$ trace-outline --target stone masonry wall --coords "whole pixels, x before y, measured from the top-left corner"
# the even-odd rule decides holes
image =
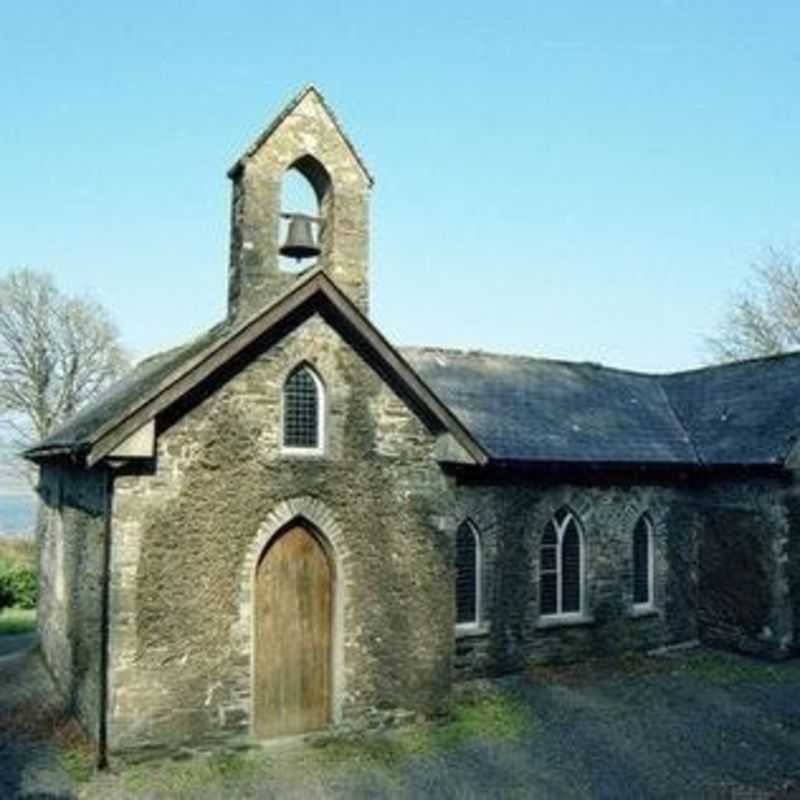
[[[479,630],[457,636],[454,657],[455,674],[463,678],[514,671],[529,663],[568,661],[632,649],[646,649],[697,637],[695,579],[691,565],[694,543],[702,522],[696,513],[683,509],[674,489],[648,485],[549,485],[530,481],[515,483],[507,481],[499,485],[458,484],[453,487],[444,527],[453,531],[465,519],[471,520],[480,533],[484,555],[484,620]],[[563,505],[574,513],[583,529],[585,550],[585,619],[574,622],[553,624],[539,615],[539,544],[548,520]],[[646,511],[653,524],[654,558],[654,599],[652,611],[642,612],[633,608],[632,579],[632,534],[638,518]]]
[[[785,500],[787,512],[787,523],[785,551],[781,555],[785,571],[785,587],[788,594],[792,618],[793,638],[793,649],[795,653],[800,652],[800,486],[797,479],[797,473],[794,473],[791,487],[786,491]]]
[[[38,620],[43,655],[69,705],[92,738],[97,739],[102,709],[101,701],[103,560],[106,525],[105,481],[101,470],[76,470],[52,464],[41,467],[40,493],[46,508],[46,519],[39,532],[39,550],[40,554]]]
[[[791,495],[784,480],[749,480],[720,482],[696,494],[695,501],[704,514],[705,526],[700,545],[698,566],[700,595],[699,618],[703,639],[709,643],[733,648],[746,652],[779,657],[787,656],[794,645],[793,618],[789,582],[788,559],[790,530],[788,510]]]
[[[320,318],[314,316],[234,374],[221,388],[159,424],[156,468],[151,474],[120,474],[115,480],[113,508],[110,750],[161,747],[248,734],[251,708],[252,577],[260,546],[276,528],[298,513],[317,527],[335,552],[338,590],[334,632],[334,722],[355,723],[399,709],[429,711],[441,704],[450,683],[454,609],[451,592],[450,539],[433,526],[445,491],[444,479],[433,458],[434,437],[350,347]],[[306,358],[320,376],[327,392],[326,453],[320,457],[301,457],[280,453],[281,389],[288,372]]]
[[[797,650],[800,590],[800,494],[794,481],[746,477],[736,480],[714,480],[703,483],[676,482],[673,486],[639,484],[550,486],[529,481],[496,485],[454,484],[442,528],[452,531],[467,518],[480,530],[484,551],[484,619],[480,629],[456,637],[454,668],[460,678],[518,670],[527,663],[569,661],[631,649],[645,649],[700,637],[708,643],[779,658]],[[539,616],[538,547],[547,520],[558,507],[568,506],[579,518],[585,537],[586,569],[586,619],[575,623],[543,624]],[[646,511],[654,526],[655,603],[652,613],[637,613],[632,604],[632,535],[637,518]]]

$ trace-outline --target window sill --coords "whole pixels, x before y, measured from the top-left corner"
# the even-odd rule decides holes
[[[593,616],[584,614],[578,615],[545,616],[538,619],[535,627],[538,629],[544,629],[579,626],[584,626],[594,624],[595,620]]]
[[[456,639],[460,639],[477,638],[487,636],[490,630],[490,624],[483,622],[485,623],[473,624],[464,624],[455,626],[455,635]]]
[[[634,618],[644,618],[661,616],[661,610],[657,607],[647,605],[649,606],[634,606],[628,610],[628,616]]]
[[[325,457],[326,454],[324,450],[320,449],[286,448],[281,448],[280,452],[282,456],[286,456],[293,459],[302,459],[319,460]]]

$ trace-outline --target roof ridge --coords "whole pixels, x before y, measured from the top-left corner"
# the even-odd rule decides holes
[[[751,364],[782,361],[800,358],[800,349],[791,351],[747,358],[715,364],[708,364],[683,370],[661,373],[660,377],[666,378],[699,373],[704,372],[712,372],[732,369]]]
[[[485,350],[478,348],[460,348],[431,345],[407,345],[397,348],[406,351],[415,351],[435,354],[469,356],[485,356],[513,360],[542,362],[570,366],[587,366],[602,370],[654,379],[659,382],[667,379],[706,372],[710,373],[728,369],[734,369],[743,365],[790,360],[800,357],[800,350],[783,353],[757,357],[719,364],[712,364],[681,370],[662,372],[644,371],[610,365],[588,359],[578,360],[514,353],[507,353]]]
[[[588,367],[600,370],[631,375],[646,378],[659,379],[662,374],[640,371],[607,365],[600,362],[589,360],[574,360],[554,358],[543,356],[514,353],[503,353],[472,348],[472,349],[442,347],[437,346],[414,345],[410,346],[401,346],[397,349],[404,351],[414,351],[434,354],[468,356],[487,356],[493,358],[554,364],[576,367]]]

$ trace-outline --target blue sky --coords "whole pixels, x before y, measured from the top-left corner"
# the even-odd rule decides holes
[[[377,177],[372,206],[372,318],[396,344],[432,344],[595,361],[636,370],[664,371],[696,366],[704,359],[702,335],[712,332],[730,292],[743,284],[750,263],[765,245],[798,241],[800,109],[800,4],[793,2],[625,2],[385,3],[145,2],[74,2],[5,3],[0,26],[0,272],[23,265],[51,270],[62,288],[93,295],[110,309],[128,346],[139,356],[184,340],[222,317],[226,293],[229,186],[224,172],[282,105],[307,81],[319,85]]]

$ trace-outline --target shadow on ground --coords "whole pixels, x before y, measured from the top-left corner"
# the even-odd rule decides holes
[[[724,798],[730,800],[800,800],[800,660],[775,665],[722,653],[700,650],[660,659],[642,657],[587,664],[574,668],[540,670],[488,683],[471,694],[479,710],[467,705],[447,723],[402,729],[386,736],[343,740],[279,751],[269,749],[176,761],[150,762],[96,775],[76,789],[60,764],[57,747],[44,741],[14,735],[13,726],[25,722],[5,714],[12,724],[0,729],[0,798],[70,798],[77,794],[84,800],[132,800],[140,798],[327,800],[369,798],[481,798],[606,798],[616,800],[651,798]],[[0,658],[1,710],[45,708],[53,688],[35,650]]]
[[[25,635],[0,637],[0,797],[4,800],[66,800],[75,797],[69,776],[59,761],[59,748],[51,741],[52,731],[51,721],[62,717],[62,711],[50,677],[41,661],[34,633]]]

